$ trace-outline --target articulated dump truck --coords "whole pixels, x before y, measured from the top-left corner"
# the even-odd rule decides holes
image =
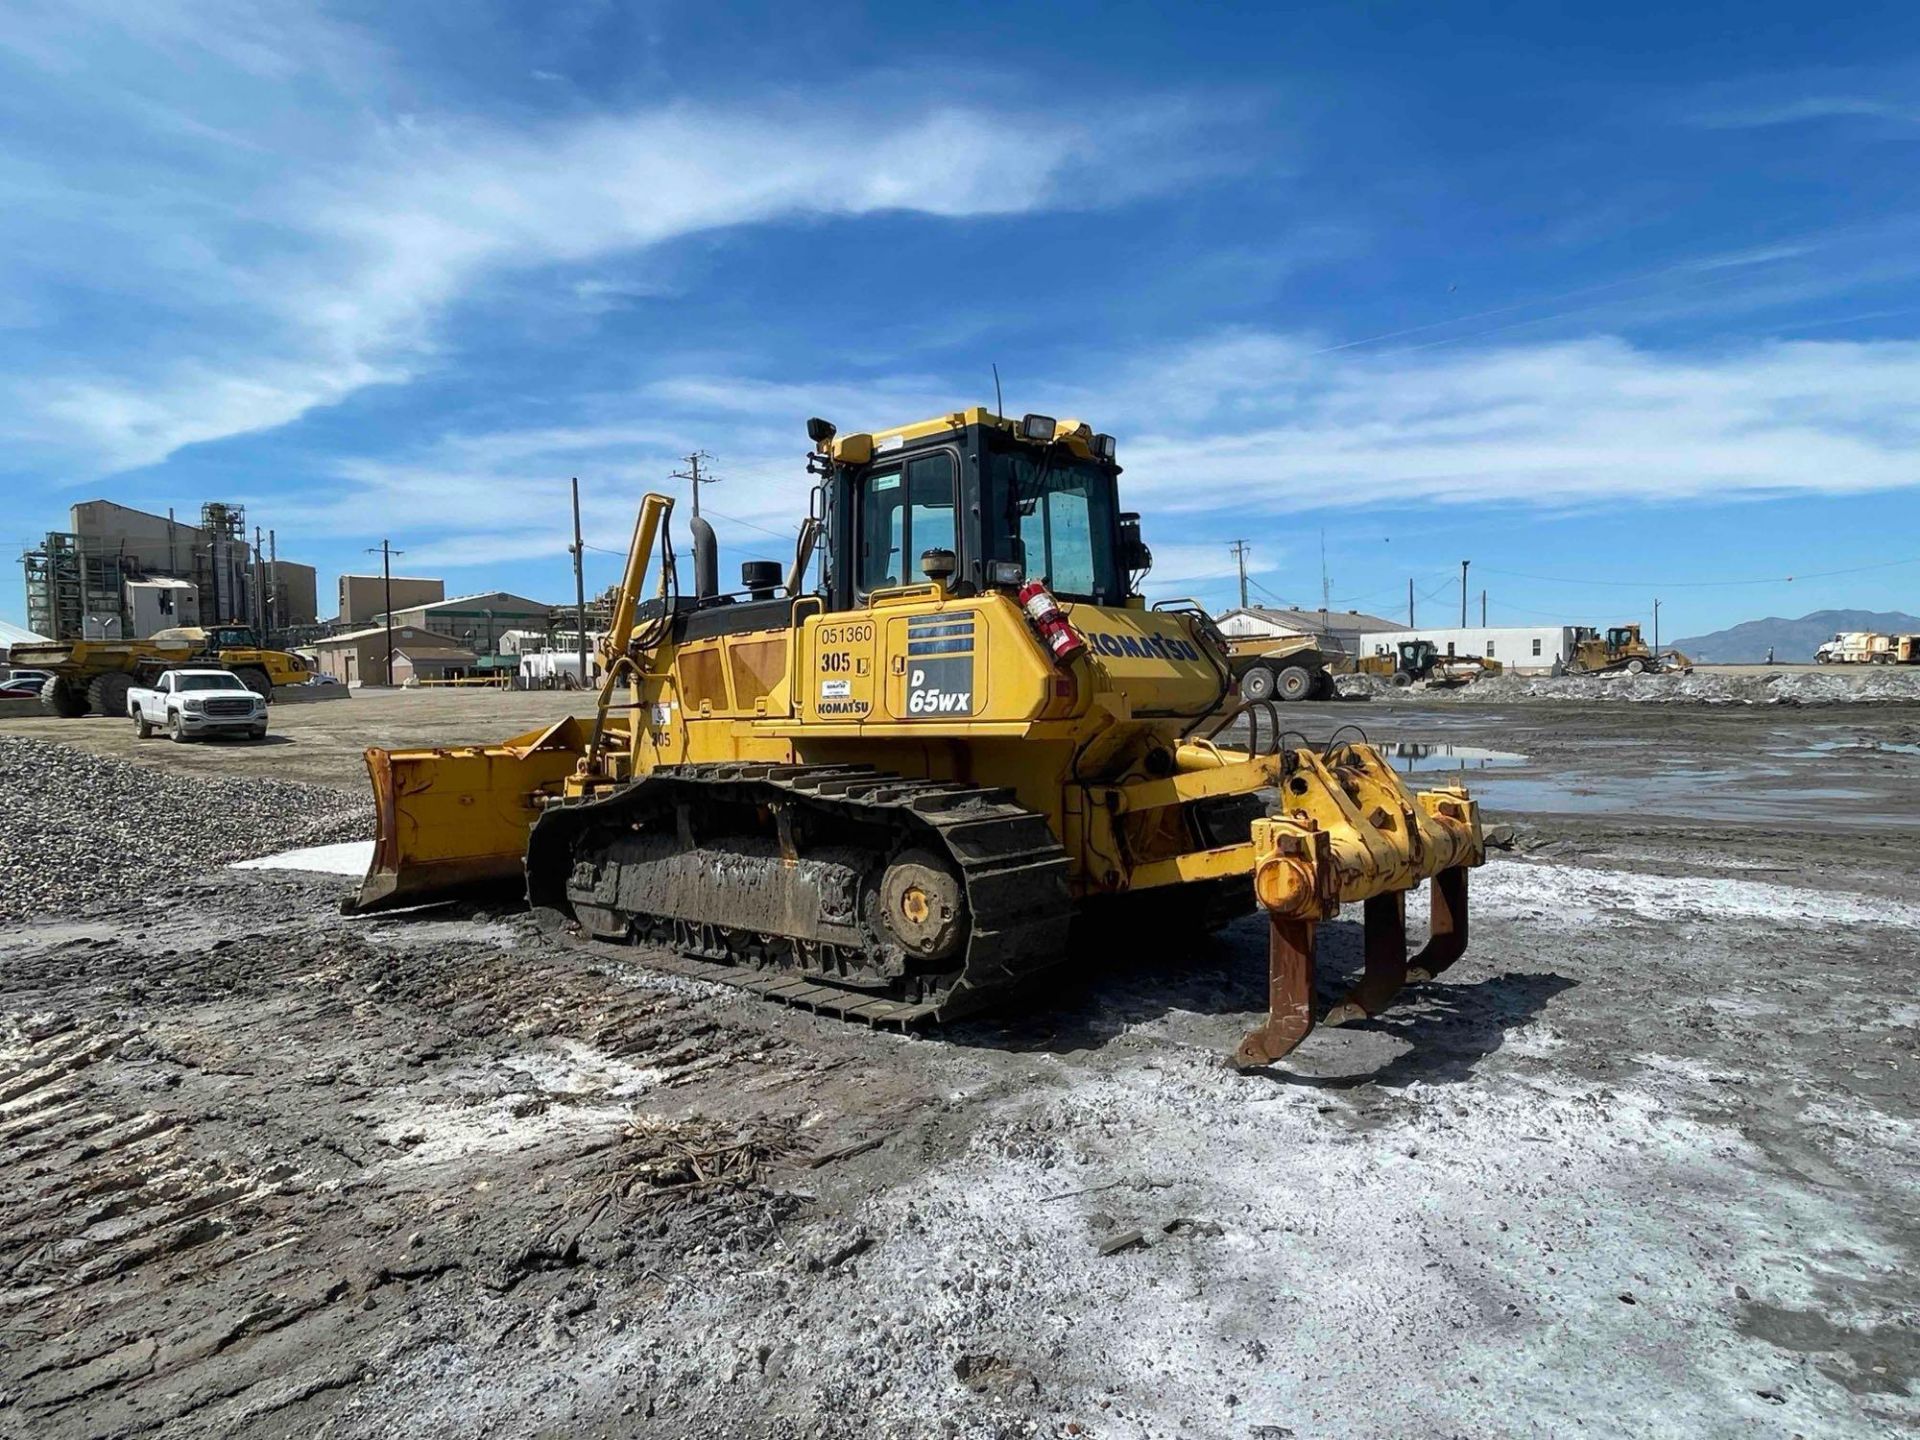
[[[1199,932],[1263,908],[1270,920],[1270,1011],[1233,1056],[1243,1068],[1280,1060],[1320,1024],[1376,1015],[1406,982],[1443,972],[1467,945],[1467,872],[1485,859],[1476,803],[1459,787],[1414,794],[1366,743],[1267,748],[1251,737],[1281,734],[1271,702],[1234,700],[1229,646],[1195,603],[1145,603],[1134,583],[1151,562],[1135,515],[1119,510],[1114,439],[1076,421],[972,409],[889,430],[841,435],[825,420],[810,421],[812,494],[791,567],[749,562],[740,594],[719,593],[711,529],[692,520],[693,594],[683,594],[670,536],[671,500],[644,497],[605,649],[609,667],[597,714],[488,746],[367,753],[379,814],[375,859],[350,911],[414,904],[473,887],[523,891],[544,925],[585,946],[634,946],[642,962],[871,1024],[930,1024],[995,1005],[1046,1004],[1047,976],[1065,960],[1183,927]],[[1350,903],[1365,910],[1364,972],[1339,1004],[1315,1012],[1316,929]],[[1431,880],[1431,938],[1408,956],[1405,893]]]

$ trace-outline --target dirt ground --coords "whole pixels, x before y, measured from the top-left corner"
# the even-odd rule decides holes
[[[1443,706],[1411,698],[1290,710],[1313,740],[1354,722],[1419,775],[1465,776],[1515,842],[1473,878],[1473,944],[1461,964],[1374,1023],[1318,1033],[1278,1071],[1244,1077],[1222,1062],[1264,1002],[1265,929],[1254,919],[1185,952],[1090,955],[1044,1014],[985,1019],[922,1038],[875,1032],[542,943],[512,903],[347,921],[334,908],[348,881],[287,872],[225,871],[189,879],[163,905],[13,925],[0,940],[0,1436],[309,1436],[427,1436],[1252,1436],[1904,1436],[1920,1421],[1916,1080],[1920,707]],[[363,745],[498,739],[561,712],[566,696],[390,695],[276,709],[279,746],[137,745],[118,722],[0,721],[1,726],[153,764],[359,787]],[[1326,1000],[1359,961],[1357,925],[1328,927]]]

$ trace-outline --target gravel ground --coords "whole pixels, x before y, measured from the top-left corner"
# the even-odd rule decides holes
[[[413,1436],[801,1437],[1396,1440],[1417,1436],[1895,1437],[1920,1426],[1918,1028],[1911,977],[1920,924],[1910,860],[1920,832],[1920,709],[1709,706],[1443,706],[1296,707],[1316,740],[1357,717],[1382,739],[1526,751],[1529,764],[1469,775],[1494,818],[1520,833],[1473,881],[1473,944],[1459,965],[1370,1024],[1320,1032],[1272,1073],[1237,1075],[1222,1060],[1265,1000],[1266,929],[1251,917],[1205,948],[1091,954],[1035,1007],[911,1039],[850,1025],[544,942],[514,906],[343,919],[343,881],[246,870],[177,884],[162,945],[142,912],[0,925],[0,1437],[387,1437],[401,1415]],[[1326,927],[1321,999],[1336,999],[1360,960],[1352,918]]]
[[[152,900],[157,890],[232,861],[293,847],[364,838],[371,830],[371,803],[326,787],[264,779],[189,778],[43,741],[0,736],[0,891],[0,922],[59,913],[85,913],[106,905]]]

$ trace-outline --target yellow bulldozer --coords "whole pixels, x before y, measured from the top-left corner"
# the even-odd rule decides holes
[[[1657,652],[1646,644],[1638,623],[1609,627],[1603,635],[1590,627],[1576,627],[1565,670],[1574,674],[1654,673],[1687,672],[1693,668],[1693,660],[1677,650]]]
[[[1272,701],[1232,704],[1229,647],[1193,601],[1146,603],[1136,585],[1151,561],[1135,514],[1120,510],[1114,439],[1076,421],[974,408],[891,429],[842,435],[824,419],[809,421],[811,500],[791,564],[748,562],[740,593],[720,593],[711,528],[691,520],[693,593],[682,591],[667,497],[643,499],[604,651],[608,667],[597,713],[489,746],[367,753],[379,816],[375,857],[350,911],[413,904],[474,886],[523,890],[545,925],[586,946],[636,946],[635,959],[866,1023],[915,1026],[1027,995],[1089,935],[1107,918],[1213,926],[1263,907],[1270,918],[1270,1013],[1237,1047],[1236,1064],[1263,1066],[1289,1053],[1315,1026],[1375,1015],[1408,980],[1441,973],[1467,945],[1467,871],[1485,860],[1477,805],[1460,787],[1411,794],[1377,750],[1358,742],[1284,748]],[[1354,902],[1365,907],[1364,974],[1325,1014],[1315,1011],[1316,928]],[[1432,918],[1426,948],[1407,955],[1405,892],[1430,879]],[[1236,721],[1249,737],[1239,746],[1221,742]]]

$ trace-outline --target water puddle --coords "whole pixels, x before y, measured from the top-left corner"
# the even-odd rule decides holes
[[[1920,756],[1920,742],[1886,741],[1867,738],[1829,740],[1814,742],[1805,748],[1783,752],[1794,758],[1830,758],[1838,756],[1889,754]]]
[[[1482,770],[1514,767],[1526,764],[1529,757],[1519,753],[1469,745],[1402,741],[1382,744],[1379,748],[1394,761],[1396,768],[1405,773],[1428,773],[1437,771]]]

